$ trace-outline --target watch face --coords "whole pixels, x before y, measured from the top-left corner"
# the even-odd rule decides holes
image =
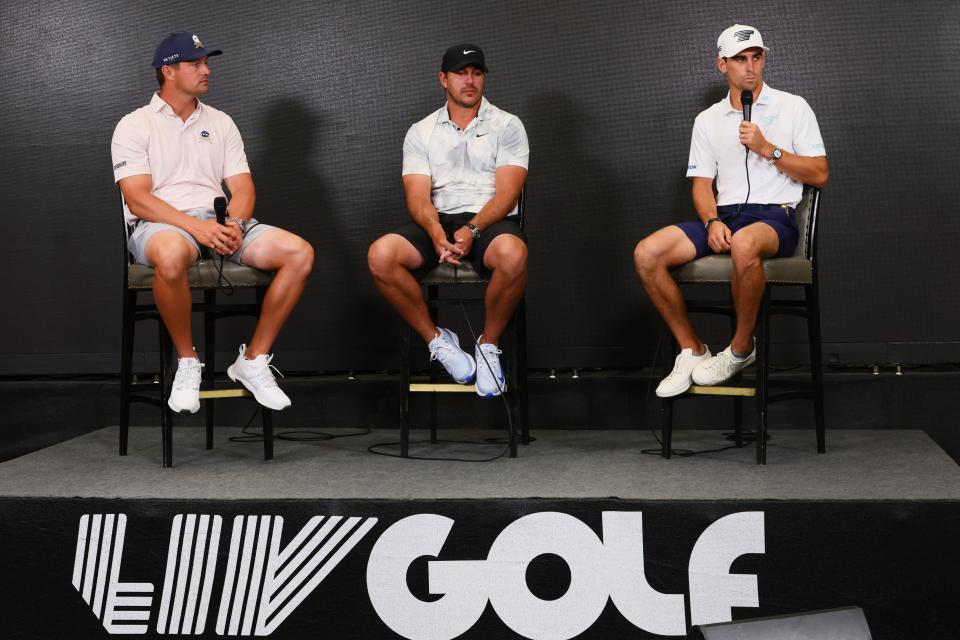
[[[775,160],[779,160],[782,156],[782,150],[779,148],[775,148],[773,152],[772,153],[772,158]]]

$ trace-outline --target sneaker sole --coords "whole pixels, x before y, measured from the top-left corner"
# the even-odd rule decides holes
[[[684,388],[671,393],[662,393],[658,390],[654,392],[656,396],[662,398],[668,398],[677,396],[687,392],[692,385],[688,385],[688,386]]]
[[[451,377],[456,383],[464,385],[469,384],[474,382],[476,378],[476,369],[477,371],[476,363],[471,359],[472,365],[472,369],[470,373],[466,378],[462,380],[458,380],[452,376]]]
[[[170,409],[176,413],[180,413],[187,412],[193,414],[197,413],[200,407],[199,399],[195,406],[191,407],[184,407],[182,408],[175,405],[172,401],[172,397],[168,398],[168,402],[167,404]]]
[[[500,389],[494,392],[488,393],[481,392],[479,388],[477,388],[476,392],[478,396],[483,397],[494,397],[502,395]],[[507,387],[504,382],[502,392],[506,393]]]
[[[235,371],[234,365],[230,365],[227,370],[227,375],[232,381],[241,383],[254,397],[257,402],[263,406],[272,410],[280,411],[292,405],[290,403],[280,406],[268,404],[259,396],[255,390],[251,389],[242,376],[237,375]]]

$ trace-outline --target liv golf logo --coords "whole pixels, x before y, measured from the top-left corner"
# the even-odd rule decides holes
[[[270,635],[378,522],[376,518],[313,516],[284,549],[279,548],[284,519],[279,516],[238,516],[234,518],[223,589],[220,595],[216,624],[217,635]],[[121,583],[119,579],[125,540],[126,522],[125,514],[97,514],[81,516],[73,573],[73,584],[110,634],[145,634],[156,594],[152,583]],[[189,514],[174,516],[168,551],[166,571],[155,630],[160,634],[202,634],[205,630],[219,550],[222,518],[218,516]]]
[[[643,521],[641,512],[602,512],[602,539],[576,517],[556,512],[540,512],[519,518],[498,534],[485,559],[428,561],[429,592],[440,598],[427,603],[409,592],[407,570],[419,557],[438,557],[455,521],[433,513],[406,517],[385,530],[370,551],[366,576],[369,599],[380,619],[393,631],[410,640],[452,640],[472,628],[489,604],[504,624],[522,636],[536,640],[565,640],[583,633],[597,621],[609,601],[634,626],[661,636],[685,636],[687,605],[685,594],[659,593],[647,582],[644,569]],[[91,514],[80,519],[72,583],[110,634],[145,634],[158,595],[157,634],[204,634],[211,608],[216,609],[216,635],[268,636],[282,623],[377,523],[377,518],[315,516],[281,549],[282,516],[237,516],[233,520],[222,590],[217,603],[211,601],[223,525],[221,516],[182,514],[173,518],[162,593],[156,594],[152,583],[119,582],[127,521],[124,514]],[[759,607],[756,575],[730,574],[732,563],[742,555],[766,553],[763,512],[741,512],[722,517],[704,530],[691,551],[688,567],[690,620],[693,625],[731,621],[731,607]],[[554,554],[566,561],[571,581],[564,595],[546,601],[531,593],[526,582],[527,565],[542,554]]]

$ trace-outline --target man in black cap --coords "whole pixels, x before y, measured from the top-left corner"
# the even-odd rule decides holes
[[[276,227],[258,223],[253,217],[255,190],[238,128],[228,115],[197,100],[208,91],[210,70],[207,59],[223,52],[207,50],[196,34],[176,33],[165,38],[156,48],[153,63],[160,88],[149,104],[125,116],[116,127],[112,142],[113,174],[124,196],[126,221],[130,227],[128,246],[136,261],[154,267],[154,298],[178,354],[178,367],[168,403],[174,411],[198,411],[201,365],[193,347],[191,324],[192,303],[186,270],[200,258],[200,245],[236,263],[276,272],[264,300],[262,311],[249,345],[240,345],[238,358],[228,369],[228,376],[242,383],[261,404],[277,411],[290,405],[290,399],[279,388],[271,372],[270,351],[277,334],[301,296],[313,262],[313,249],[304,239]],[[231,193],[227,224],[218,225],[212,206],[215,198],[225,196],[224,183]]]
[[[376,240],[369,249],[368,264],[379,291],[427,344],[432,358],[440,361],[454,380],[464,385],[476,378],[476,392],[482,396],[499,396],[506,388],[497,343],[525,289],[527,277],[527,246],[516,219],[518,199],[527,175],[529,145],[521,120],[491,104],[482,96],[487,70],[482,50],[473,44],[451,46],[443,57],[438,79],[446,94],[446,104],[410,128],[404,141],[402,174],[408,210],[413,221]],[[434,326],[417,281],[439,263],[459,265],[462,258],[468,258],[479,274],[489,279],[485,297],[485,326],[472,355],[460,349],[458,335],[447,329]]]

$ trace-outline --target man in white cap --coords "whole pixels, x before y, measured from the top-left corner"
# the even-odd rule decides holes
[[[402,176],[411,222],[376,240],[368,251],[368,264],[378,290],[427,344],[432,358],[438,360],[457,383],[466,384],[476,378],[476,393],[486,397],[500,395],[506,388],[497,343],[525,289],[527,278],[527,247],[516,217],[519,196],[527,175],[529,145],[521,120],[489,103],[483,95],[487,69],[482,50],[473,44],[451,46],[443,57],[438,79],[446,95],[445,105],[409,128],[404,142]],[[434,326],[417,280],[442,262],[459,265],[462,258],[469,258],[477,273],[490,279],[485,294],[485,324],[472,356],[461,348],[458,336],[448,329]]]
[[[248,345],[240,345],[238,358],[227,370],[229,377],[242,383],[260,404],[277,411],[292,403],[273,378],[270,352],[275,338],[302,294],[313,263],[313,250],[305,240],[287,231],[254,220],[255,189],[239,131],[230,116],[198,100],[208,91],[210,70],[208,58],[222,54],[220,50],[207,50],[196,34],[174,33],[162,40],[155,50],[153,64],[160,89],[147,105],[123,117],[116,127],[112,141],[113,175],[123,194],[126,219],[130,227],[128,247],[137,262],[154,267],[153,293],[158,308],[178,355],[178,366],[168,403],[173,411],[197,412],[202,366],[193,347],[191,328],[191,298],[186,270],[200,258],[201,245],[231,261],[276,273],[264,299],[260,318]],[[231,194],[227,223],[218,225],[212,205],[216,198],[225,196],[224,184]]]
[[[634,252],[635,266],[644,287],[681,348],[672,371],[655,390],[659,397],[671,397],[685,392],[691,384],[716,385],[727,380],[755,360],[754,325],[765,286],[762,258],[793,256],[799,234],[794,218],[794,209],[801,199],[804,183],[820,188],[826,184],[829,172],[824,145],[814,113],[803,98],[773,88],[763,82],[767,49],[757,28],[736,24],[725,30],[718,39],[717,68],[726,78],[730,92],[721,100],[699,114],[695,121],[686,175],[692,179],[692,199],[699,221],[689,221],[662,228],[640,241]],[[667,270],[712,253],[730,253],[733,264],[732,292],[737,318],[736,330],[729,345],[715,356],[697,336],[688,318],[682,293]],[[744,121],[742,95],[752,96],[752,121]]]

